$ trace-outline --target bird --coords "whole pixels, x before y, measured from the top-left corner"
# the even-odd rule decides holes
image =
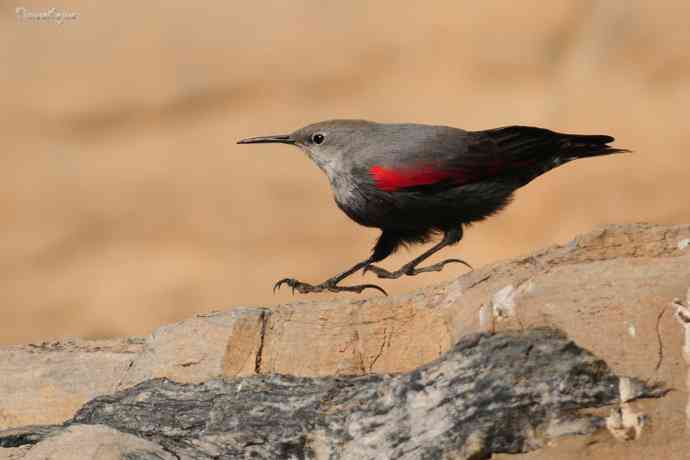
[[[369,256],[348,269],[318,284],[305,283],[294,278],[284,278],[275,283],[274,290],[286,285],[302,294],[322,292],[361,292],[367,289],[375,289],[387,296],[386,290],[376,284],[340,285],[342,281],[358,271],[372,272],[382,279],[393,279],[440,271],[449,263],[460,263],[472,268],[466,261],[457,258],[447,259],[432,265],[420,266],[428,257],[462,240],[464,227],[496,214],[510,203],[514,192],[548,171],[576,159],[629,152],[629,150],[609,146],[615,139],[607,135],[566,134],[539,127],[514,125],[484,130],[472,131],[446,126],[409,123],[384,123],[352,119],[334,119],[308,125],[289,134],[252,137],[239,140],[237,144],[281,143],[298,147],[327,175],[337,206],[351,219],[362,226],[378,228],[381,232]],[[439,242],[397,270],[391,271],[376,265],[401,247],[430,242],[436,235],[442,235]]]

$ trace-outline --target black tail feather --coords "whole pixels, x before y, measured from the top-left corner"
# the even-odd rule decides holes
[[[521,134],[528,140],[521,139],[517,136],[511,137],[506,136],[505,142],[511,151],[523,156],[541,157],[541,161],[513,173],[520,178],[521,185],[524,185],[548,171],[576,159],[631,152],[631,150],[613,147],[607,144],[614,142],[614,137],[605,135],[566,134],[538,128],[516,126],[501,130],[502,133]]]
[[[583,135],[559,134],[561,137],[561,143],[559,151],[556,156],[564,162],[570,161],[575,159],[621,153],[629,153],[631,150],[612,147],[607,145],[615,140],[613,137],[606,135]]]

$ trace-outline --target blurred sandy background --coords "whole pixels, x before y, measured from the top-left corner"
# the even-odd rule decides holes
[[[282,133],[321,119],[347,117],[446,124],[473,130],[512,124],[533,124],[564,131],[613,134],[618,146],[632,148],[637,154],[575,162],[543,176],[518,193],[516,202],[500,216],[470,228],[461,244],[441,256],[460,256],[477,266],[566,240],[599,224],[632,222],[689,223],[690,133],[687,120],[690,103],[690,7],[687,0],[658,2],[625,0],[588,1],[344,2],[308,0],[200,3],[174,0],[153,6],[140,2],[2,2],[0,17],[0,344],[34,341],[69,335],[92,337],[147,333],[157,326],[202,312],[237,305],[258,305],[317,298],[270,291],[274,281],[287,275],[316,283],[366,256],[378,233],[350,222],[334,205],[325,176],[296,149],[285,146],[238,146],[234,141],[245,136]],[[381,283],[392,294],[460,275],[464,269],[455,265],[438,274]],[[62,24],[17,20],[16,6],[35,12],[54,7],[80,16]],[[419,246],[411,252],[402,251],[383,265],[394,269],[422,250]]]

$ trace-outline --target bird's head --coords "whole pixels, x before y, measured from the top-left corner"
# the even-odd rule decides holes
[[[378,124],[363,120],[330,120],[308,125],[289,134],[254,137],[240,140],[237,144],[266,143],[283,143],[297,146],[301,149],[323,170],[331,177],[350,155],[353,151],[360,147],[361,142],[367,138],[371,138],[370,134]]]

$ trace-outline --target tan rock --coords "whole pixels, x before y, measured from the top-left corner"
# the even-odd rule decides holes
[[[200,316],[175,324],[161,327],[148,337],[101,341],[71,339],[34,345],[8,347],[0,350],[0,401],[0,429],[31,424],[55,423],[69,417],[86,401],[100,395],[133,385],[149,378],[166,377],[182,382],[200,382],[215,376],[230,374],[246,374],[254,372],[256,354],[259,346],[264,314],[263,310],[238,308],[226,312]]]
[[[149,378],[166,377],[179,382],[197,383],[219,375],[242,375],[254,373],[256,356],[261,342],[261,332],[264,325],[265,311],[258,309],[235,308],[231,310],[203,315],[171,325],[161,327],[145,340],[145,345],[141,353],[131,361],[131,366],[123,376],[118,388],[128,387]]]
[[[476,270],[455,280],[397,297],[315,302],[299,302],[262,309],[238,308],[201,316],[159,329],[148,338],[113,341],[68,341],[36,346],[10,347],[0,351],[0,428],[30,424],[62,422],[89,399],[155,377],[167,377],[182,382],[200,382],[216,376],[275,372],[308,376],[408,371],[434,359],[461,337],[472,332],[551,326],[565,331],[573,340],[607,362],[616,373],[648,381],[660,381],[673,390],[660,400],[625,403],[610,410],[607,430],[597,433],[595,445],[581,438],[558,441],[559,458],[580,458],[592,453],[650,459],[661,452],[664,458],[684,458],[690,447],[687,425],[687,368],[683,353],[686,332],[676,318],[680,315],[672,300],[685,297],[690,281],[690,248],[683,242],[690,238],[690,226],[614,225],[588,233],[567,244],[538,251],[532,255]],[[529,454],[538,458],[549,449]],[[649,457],[634,457],[641,452]]]
[[[69,339],[32,345],[7,347],[0,350],[0,429],[25,425],[53,423],[69,417],[87,400],[115,389],[131,362],[143,349],[143,340],[136,338],[101,341],[90,341],[78,339]]]
[[[115,460],[126,458],[146,458],[166,460],[172,460],[176,458],[156,444],[145,440],[139,437],[121,432],[109,427],[100,425],[76,425],[68,428],[63,432],[48,438],[29,449],[0,449],[0,460],[4,454],[8,460]],[[5,454],[3,450],[12,451]]]

